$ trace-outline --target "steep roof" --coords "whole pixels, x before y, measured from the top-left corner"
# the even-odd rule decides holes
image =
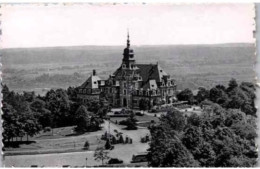
[[[94,75],[92,75],[78,88],[86,88],[93,89],[98,88],[98,81],[101,80],[98,76]]]
[[[143,85],[143,89],[146,90],[148,89],[155,90],[157,89],[157,84],[155,80],[153,79],[151,80],[150,80],[146,83]]]
[[[156,80],[156,82],[160,82],[162,81],[162,77],[163,75],[167,75],[168,74],[164,71],[163,70],[158,64],[136,64],[136,65],[139,69],[137,71],[140,75],[142,78],[144,83],[148,82],[151,78],[152,79]]]

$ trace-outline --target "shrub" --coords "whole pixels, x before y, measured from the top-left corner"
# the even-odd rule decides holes
[[[111,148],[111,144],[109,139],[107,139],[105,146],[106,151],[107,150]]]
[[[84,145],[84,150],[89,150],[89,146],[90,146],[88,141],[86,141]]]
[[[145,115],[140,112],[136,112],[135,115],[140,116],[142,116]]]
[[[45,127],[43,131],[46,132],[50,132],[51,131],[51,127]]]
[[[122,164],[123,162],[124,161],[117,158],[111,158],[108,162],[108,164]]]
[[[123,120],[119,122],[119,125],[128,125],[128,121],[124,120]]]
[[[124,143],[124,139],[122,135],[120,135],[118,142],[119,143]]]

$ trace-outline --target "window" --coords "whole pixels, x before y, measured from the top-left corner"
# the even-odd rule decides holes
[[[94,81],[94,85],[95,84],[98,82]]]
[[[124,95],[128,94],[127,93],[127,91],[125,90],[123,90]]]
[[[154,87],[154,85],[151,85],[151,87]]]
[[[135,85],[136,88],[138,88],[138,82],[136,82]]]
[[[160,72],[163,72],[161,69]]]
[[[122,64],[122,68],[126,68],[126,65],[124,64]]]
[[[82,93],[82,89],[79,89],[79,93]]]
[[[124,87],[126,88],[127,87],[127,83],[125,81],[124,83]]]

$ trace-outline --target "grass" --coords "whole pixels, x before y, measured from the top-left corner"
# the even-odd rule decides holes
[[[32,138],[29,139],[35,141],[30,144],[25,143],[19,145],[19,148],[11,148],[7,147],[6,146],[5,151],[19,151],[27,151],[36,150],[43,153],[44,152],[49,153],[47,152],[52,152],[59,151],[59,153],[61,148],[65,151],[76,149],[79,150],[83,148],[85,141],[89,141],[90,145],[90,150],[94,150],[96,147],[98,141],[97,136],[98,138],[104,133],[101,130],[96,132],[85,133],[81,135],[77,136],[67,136],[67,135],[72,133],[73,126],[71,127],[55,128],[54,131],[54,135],[50,134],[53,132],[48,132],[44,133],[42,132],[38,135]],[[28,155],[31,152],[27,152]]]
[[[99,144],[97,137],[101,138],[100,137],[104,132],[108,130],[109,123],[106,121],[104,122],[102,131],[99,131],[85,134],[80,136],[70,137],[63,136],[63,138],[53,139],[43,139],[37,140],[34,146],[38,145],[37,153],[30,154],[29,148],[27,153],[24,153],[26,148],[21,147],[16,155],[14,151],[9,151],[9,156],[5,156],[4,164],[8,167],[29,167],[33,165],[48,167],[61,167],[65,165],[76,166],[86,166],[86,158],[88,158],[87,165],[90,166],[96,166],[101,165],[101,162],[95,161],[93,156],[95,148],[99,145],[104,145],[105,141]],[[146,151],[149,146],[148,143],[141,143],[140,138],[148,134],[150,132],[146,129],[130,130],[123,130],[122,126],[111,123],[110,128],[112,134],[116,134],[114,132],[115,128],[118,131],[123,133],[124,138],[128,136],[133,139],[133,144],[116,144],[114,149],[109,152],[109,157],[122,159],[124,161],[124,165],[128,165],[133,166],[130,164],[133,154]],[[82,151],[83,146],[86,140],[88,140],[90,144],[90,151]],[[59,129],[62,131],[69,130],[69,128]],[[76,144],[76,148],[74,148],[74,141]],[[47,149],[48,146],[51,149]],[[42,153],[44,149],[45,153]],[[23,153],[20,152],[23,151]]]

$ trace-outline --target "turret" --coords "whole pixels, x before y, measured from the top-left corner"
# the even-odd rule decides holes
[[[135,62],[134,55],[134,50],[130,48],[130,38],[129,33],[128,31],[127,38],[127,45],[125,49],[124,50],[123,57],[124,55],[122,64],[126,65],[123,67],[130,68],[132,67]]]

